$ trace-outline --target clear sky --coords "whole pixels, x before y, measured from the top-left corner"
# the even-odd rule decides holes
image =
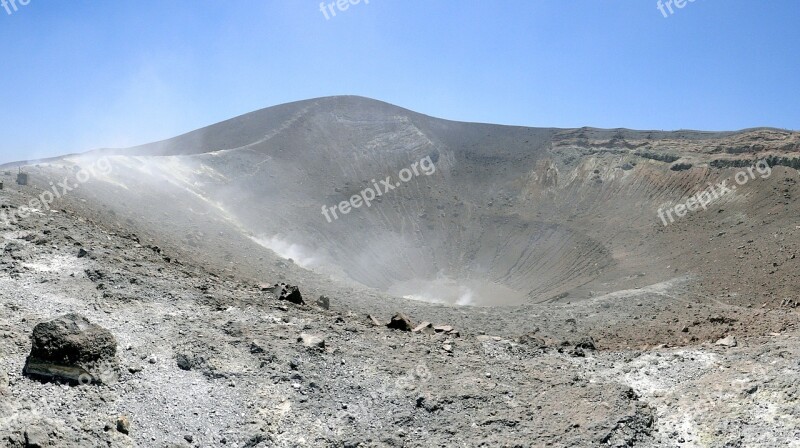
[[[121,147],[167,138],[244,113],[285,102],[330,95],[353,94],[379,99],[427,114],[448,119],[547,127],[623,127],[641,129],[678,129],[729,130],[760,126],[800,129],[800,0],[696,0],[660,13],[656,0],[461,0],[363,0],[343,11],[321,13],[319,0],[112,0],[16,0],[17,10],[0,8],[0,162],[107,147]]]

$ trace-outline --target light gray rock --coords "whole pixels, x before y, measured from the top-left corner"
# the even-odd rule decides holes
[[[25,438],[26,448],[47,448],[50,444],[50,438],[46,429],[42,427],[38,426],[31,426],[26,429],[24,434]]]
[[[302,333],[298,339],[298,342],[301,342],[304,346],[308,348],[312,348],[321,349],[325,347],[325,341],[323,337]]]

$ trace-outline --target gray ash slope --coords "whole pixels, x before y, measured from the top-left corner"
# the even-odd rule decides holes
[[[106,157],[113,171],[97,174],[46,209],[4,229],[2,316],[0,403],[10,417],[0,421],[0,438],[17,443],[28,429],[57,446],[167,446],[191,435],[195,446],[273,446],[629,446],[697,446],[784,446],[794,440],[797,315],[791,305],[797,302],[797,171],[789,167],[800,151],[798,134],[772,129],[720,133],[528,128],[449,122],[359,97],[334,97],[276,106],[153,145],[53,159],[26,166],[31,185],[0,192],[9,214],[63,178]],[[82,313],[118,337],[123,374],[117,385],[71,388],[36,383],[20,375],[34,324],[68,312]],[[780,161],[769,178],[757,179],[702,213],[692,214],[665,228],[657,220],[656,209],[736,172],[734,167],[765,157]],[[436,162],[435,174],[414,178],[373,204],[328,223],[319,211],[428,156]],[[367,314],[386,320],[400,310],[413,320],[456,326],[462,337],[405,333],[371,326]],[[331,296],[332,311],[287,305],[262,292],[257,285],[280,281],[298,284],[306,297]],[[474,286],[474,308],[398,298],[451,293],[452,286]],[[129,437],[104,427],[119,414],[130,415],[134,427]],[[307,348],[296,341],[304,333],[325,337],[325,349]],[[713,345],[724,336],[736,336],[738,347]],[[75,258],[79,244],[93,257]]]

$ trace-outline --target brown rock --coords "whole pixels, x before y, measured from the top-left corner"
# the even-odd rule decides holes
[[[429,322],[423,322],[420,324],[412,330],[413,333],[434,334],[435,332],[433,328],[433,325]]]
[[[386,322],[383,322],[371,315],[369,315],[367,316],[370,321],[371,324],[375,326],[379,326],[382,327],[386,325]]]

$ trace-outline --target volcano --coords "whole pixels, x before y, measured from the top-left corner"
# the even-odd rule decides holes
[[[792,214],[794,203],[773,192],[795,184],[800,139],[796,133],[774,129],[754,129],[737,132],[653,131],[533,128],[456,122],[434,118],[371,99],[348,96],[301,101],[260,110],[165,141],[126,149],[109,149],[48,161],[48,165],[75,163],[94,157],[107,156],[114,168],[103,191],[92,191],[118,216],[161,231],[168,230],[188,243],[206,240],[203,220],[218,222],[226,235],[237,233],[301,267],[325,276],[411,299],[444,304],[494,306],[581,300],[597,295],[682,278],[736,271],[738,280],[730,286],[744,290],[760,272],[756,265],[737,269],[736,263],[711,261],[721,256],[696,250],[695,242],[711,240],[718,251],[730,251],[739,229],[751,229],[760,214],[775,215],[778,222]],[[682,201],[740,168],[752,165],[767,159],[778,173],[755,178],[741,190],[716,201],[711,208],[678,221],[665,221],[660,209]],[[377,188],[369,205],[326,219],[325,206],[345,203]],[[769,286],[781,295],[798,286],[787,278]],[[419,161],[428,162],[434,171],[405,177]],[[248,249],[224,257],[239,260]]]

